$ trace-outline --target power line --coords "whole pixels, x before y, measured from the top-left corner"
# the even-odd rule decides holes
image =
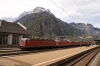
[[[17,14],[15,13],[20,14],[18,12],[10,10],[1,6],[0,7],[1,8],[7,11],[7,12]],[[4,17],[3,16],[1,17],[0,18],[0,19]],[[14,16],[13,18],[15,18]],[[2,13],[2,15],[3,15],[3,14]],[[7,16],[6,15],[6,17],[7,17]],[[11,17],[11,16],[10,15],[10,17]]]
[[[88,19],[83,12],[78,5],[75,0],[73,0],[80,10],[85,17],[88,22],[90,21]]]
[[[50,0],[51,2],[61,9],[67,13],[76,20],[79,21],[69,13],[68,12],[63,9],[65,8],[62,8],[52,1]]]
[[[32,8],[33,8],[35,7],[31,6],[24,2],[20,0],[17,0],[24,4]],[[15,12],[13,13],[18,13],[19,15],[19,13],[8,9],[1,6],[0,7],[8,11]]]
[[[63,6],[67,8],[67,10],[69,10],[73,15],[77,17],[77,19],[81,21],[74,13],[70,11],[70,9],[66,6],[59,0],[58,0]]]
[[[15,13],[19,13],[8,9],[1,6],[0,7],[0,8],[4,9],[8,11],[14,12]]]
[[[17,0],[24,4],[32,8],[34,8],[34,7],[20,0]]]

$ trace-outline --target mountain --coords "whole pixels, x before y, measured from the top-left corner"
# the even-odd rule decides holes
[[[4,17],[0,19],[0,20],[4,20],[10,22],[14,22],[19,19],[25,16],[26,15],[31,14],[33,12],[31,11],[27,11],[29,12],[24,12],[19,15],[19,16],[15,18],[9,17]]]
[[[7,17],[9,18],[3,17],[5,18],[1,18],[0,20],[4,20],[10,22],[14,22],[15,20],[11,17]]]
[[[78,23],[73,23],[75,22],[69,24],[71,25],[77,29],[81,30],[86,33],[86,34],[91,35],[95,37],[100,37],[100,29],[98,28],[96,28],[91,24]]]
[[[21,13],[18,17],[14,19],[15,21],[29,14],[31,14],[32,11],[29,11]]]
[[[83,32],[75,28],[67,23],[62,21],[56,17],[51,13],[49,9],[47,9],[47,10],[41,7],[38,7],[34,9],[32,13],[26,15],[16,21],[15,22],[15,23],[19,22],[25,26],[26,26],[27,30],[34,36],[32,37],[42,37],[49,38],[53,38],[57,36],[70,36],[83,34],[81,33]]]
[[[19,16],[14,18],[10,17],[11,18],[7,17],[4,17],[0,19],[0,20],[4,20],[10,22],[14,22],[27,15],[33,13],[37,13],[45,11],[49,13],[50,14],[52,14],[49,9],[46,10],[45,8],[41,7],[37,7],[32,11],[25,11],[19,15]]]
[[[36,13],[45,12],[43,11],[50,13],[48,14],[52,14],[49,9],[46,9],[42,7],[36,7],[33,11],[32,13]]]
[[[49,13],[50,14],[52,14],[49,9],[46,10],[45,8],[41,7],[36,7],[33,11],[29,11],[21,13],[15,20],[16,21],[25,16],[29,14],[35,13],[39,13],[45,11]]]

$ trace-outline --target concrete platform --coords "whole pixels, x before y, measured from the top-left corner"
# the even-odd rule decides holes
[[[10,57],[11,56],[5,58],[8,58],[19,61],[27,63],[33,66],[45,66],[52,63],[60,60],[74,55],[87,50],[98,46],[94,45],[92,46],[88,47],[84,47],[86,46],[79,48],[81,47],[78,47],[67,49],[58,50],[45,52],[36,53],[32,53],[27,55],[22,55]],[[3,62],[8,63],[0,59],[0,63]],[[2,57],[2,59],[6,59],[4,58]],[[11,60],[11,62],[12,62],[12,61]],[[15,61],[14,60],[14,62],[15,62]],[[16,61],[16,63],[17,63],[17,62]],[[3,64],[2,63],[2,65],[3,65]]]
[[[0,48],[0,52],[2,50],[21,50],[18,48]]]
[[[13,51],[17,51],[21,49],[18,48],[0,48],[0,53],[2,52]]]
[[[10,44],[12,45],[8,44],[0,44],[0,48],[18,48],[19,46],[19,44]]]

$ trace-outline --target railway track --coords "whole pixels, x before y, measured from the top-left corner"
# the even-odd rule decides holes
[[[68,58],[66,59],[64,59],[55,63],[47,65],[50,66],[88,66],[93,58],[95,57],[100,50],[100,47],[97,47],[89,50],[76,55]]]
[[[52,51],[64,49],[74,48],[76,47],[71,47],[67,48],[59,48],[47,49],[34,50],[20,51],[22,50],[16,49],[0,49],[0,56],[3,57],[1,56],[6,56],[19,55],[23,54],[36,53],[43,52]]]

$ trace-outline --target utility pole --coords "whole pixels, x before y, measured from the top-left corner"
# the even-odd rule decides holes
[[[93,40],[92,32],[94,31],[91,31],[91,44],[92,42],[92,38]]]
[[[51,30],[50,35],[50,39],[52,39],[52,21],[51,23]]]
[[[74,31],[74,42],[76,37],[75,35],[76,31]]]
[[[91,32],[91,37],[92,35],[92,30]]]
[[[63,37],[63,33],[62,31],[62,35]]]

